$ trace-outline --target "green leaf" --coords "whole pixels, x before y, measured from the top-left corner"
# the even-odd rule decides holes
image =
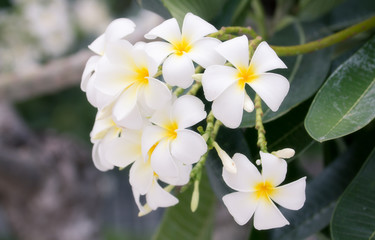
[[[161,1],[162,0],[136,0],[139,5],[143,8],[151,11],[156,13],[166,19],[171,18],[171,14]]]
[[[374,146],[374,142],[368,141],[367,138],[375,133],[372,131],[369,135],[357,137],[361,141],[355,141],[352,145],[321,173],[310,182],[308,178],[308,183],[306,189],[306,201],[303,208],[297,211],[293,211],[282,209],[283,213],[291,224],[282,228],[271,231],[272,239],[283,240],[287,240],[304,239],[313,234],[321,230],[329,224],[336,202],[339,197],[359,170],[362,164]]]
[[[327,76],[330,66],[331,47],[308,54],[291,57],[283,57],[282,59],[289,68],[286,70],[282,70],[276,71],[286,77],[290,82],[290,90],[277,112],[273,112],[263,103],[262,105],[264,114],[263,117],[263,121],[267,122],[277,118],[288,112],[294,107],[311,97],[319,88]],[[274,40],[270,43],[277,45],[285,45],[302,44],[313,39],[316,39],[326,34],[316,30],[323,27],[319,24],[306,24],[302,25],[297,22],[277,33],[273,38]],[[244,112],[241,127],[251,127],[255,125],[255,111],[251,113]]]
[[[344,0],[301,0],[299,6],[299,11],[298,15],[299,19],[306,21],[310,21],[322,16],[329,12],[330,10],[343,1]]]
[[[210,21],[216,17],[221,11],[223,7],[227,0],[161,0],[166,8],[167,8],[173,17],[177,19],[181,26],[186,13],[190,12],[194,14],[199,16],[207,21]]]
[[[306,131],[304,127],[304,119],[311,101],[307,101],[293,109],[290,112],[274,121],[264,124],[266,130],[267,146],[269,152],[276,151],[285,148],[293,148],[296,152],[296,157],[315,142],[309,135]],[[245,136],[249,146],[250,150],[253,155],[253,159],[259,159],[259,150],[256,145],[257,139],[257,130],[253,128],[250,128],[245,130]],[[295,159],[296,158],[290,159],[288,161]]]
[[[339,200],[334,212],[332,220],[331,229],[332,239],[349,240],[375,239],[375,178],[374,174],[375,170],[375,149],[374,149],[362,168]]]
[[[213,226],[216,198],[210,187],[206,173],[203,170],[202,177],[199,188],[200,196],[198,209],[193,213],[190,209],[191,198],[193,189],[192,187],[178,195],[179,203],[175,206],[168,208],[166,211],[158,231],[153,238],[155,240],[173,240],[177,239],[182,240],[192,240],[190,239],[202,240],[211,239],[211,235]]]
[[[305,126],[310,135],[315,139],[320,142],[344,136],[360,129],[369,123],[375,116],[374,108],[375,104],[375,36],[357,52],[336,70],[329,78],[317,94],[311,106],[305,121]]]

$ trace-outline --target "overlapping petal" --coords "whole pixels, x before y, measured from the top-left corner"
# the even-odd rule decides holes
[[[240,124],[242,120],[243,113],[244,97],[244,91],[240,89],[236,82],[229,87],[213,102],[212,106],[212,110],[215,117],[219,120],[226,126],[230,128],[237,128]]]
[[[168,192],[163,189],[155,180],[153,183],[151,188],[146,197],[147,204],[154,210],[158,208],[159,207],[167,207],[172,206],[178,203],[178,199]]]
[[[260,150],[260,154],[262,166],[262,176],[265,182],[266,181],[271,182],[274,187],[275,187],[282,183],[285,179],[285,178],[287,171],[287,164],[285,160],[278,158],[275,156],[269,153],[265,153],[261,151]]]
[[[244,35],[245,36],[237,37],[235,38],[222,43],[216,49],[219,53],[220,54],[238,69],[238,68],[242,68],[246,67],[246,69],[249,65],[249,58],[248,41],[247,37]]]
[[[237,169],[237,173],[229,173],[224,167],[223,170],[222,175],[225,182],[228,186],[235,190],[243,192],[247,192],[254,191],[253,186],[262,181],[262,178],[257,168],[251,163],[247,157],[240,153],[236,153],[233,157],[233,161],[234,161]]]
[[[141,143],[142,147],[142,153],[145,159],[146,159],[147,155],[152,147],[156,144],[162,139],[164,138],[164,136],[165,130],[162,128],[158,126],[147,126],[143,131]]]
[[[192,60],[200,65],[204,68],[207,68],[208,66],[215,65],[215,64],[220,65],[225,63],[225,59],[219,54],[215,50],[217,46],[222,43],[218,39],[206,37],[201,39],[200,39],[193,43],[191,48],[189,52],[187,52],[187,54]]]
[[[243,225],[247,223],[250,219],[254,213],[255,209],[257,208],[258,202],[254,201],[252,197],[251,198],[251,193],[241,192],[236,192],[225,195],[222,199],[225,205],[230,213],[234,218],[234,219],[239,225]]]
[[[94,165],[97,169],[104,172],[105,171],[107,171],[113,169],[114,167],[113,165],[105,161],[103,161],[101,145],[102,144],[102,140],[98,140],[100,141],[95,142],[93,146],[92,153],[92,157]]]
[[[150,189],[154,178],[154,174],[153,170],[149,161],[146,162],[141,159],[137,159],[139,160],[135,161],[130,170],[129,177],[129,181],[132,187],[136,189],[139,193],[143,195],[147,193]]]
[[[173,86],[177,86],[182,88],[186,88],[190,87],[194,80],[193,80],[192,76],[195,72],[194,64],[190,58],[185,54],[180,55],[172,54],[164,61],[163,66],[163,76],[165,81],[169,84]]]
[[[146,52],[159,64],[161,64],[164,59],[170,54],[173,52],[174,52],[173,45],[167,42],[165,42],[155,41],[157,42],[153,42],[147,43],[146,48]]]
[[[169,42],[173,42],[178,41],[181,39],[181,34],[179,26],[177,21],[174,17],[165,21],[159,25],[149,31],[145,36],[146,39],[154,39],[158,37],[159,37]]]
[[[165,176],[167,178],[178,178],[178,167],[171,155],[170,150],[169,142],[168,140],[164,140],[164,141],[159,142],[159,144],[157,145],[152,153],[151,158],[151,165],[154,170],[157,174],[161,176]]]
[[[198,98],[194,96],[188,95],[184,95],[175,100],[173,104],[171,115],[171,119],[177,122],[179,130],[180,129],[190,127],[204,119],[207,115],[204,109],[204,105],[202,101]]]
[[[98,56],[91,56],[88,60],[85,66],[85,68],[82,75],[81,82],[80,86],[82,91],[86,91],[88,82],[92,75],[95,70],[96,66],[100,59],[100,57]]]
[[[289,82],[286,78],[281,75],[272,73],[265,73],[258,75],[257,79],[249,83],[249,84],[267,105],[272,111],[277,111],[279,108],[282,102],[286,96],[289,90]]]
[[[287,67],[284,63],[277,55],[275,51],[264,41],[259,44],[254,53],[249,66],[253,66],[255,71],[255,74],[259,74],[272,70],[282,68],[287,68]]]
[[[152,108],[153,109],[161,109],[171,98],[171,93],[167,86],[165,84],[158,80],[152,77],[148,78],[148,84],[144,87],[143,94],[145,96],[146,104]]]

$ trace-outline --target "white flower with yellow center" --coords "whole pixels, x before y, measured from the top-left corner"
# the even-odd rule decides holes
[[[149,120],[156,125],[146,127],[142,137],[142,152],[144,157],[150,154],[152,169],[162,178],[169,178],[167,179],[179,178],[179,163],[190,165],[199,161],[200,157],[207,151],[207,146],[205,141],[202,136],[195,132],[186,128],[190,127],[203,120],[206,116],[204,109],[204,105],[201,100],[194,96],[186,95],[177,99],[171,104],[167,104],[163,109],[156,111]]]
[[[262,174],[260,174],[257,168],[243,155],[238,153],[232,157],[237,167],[237,174],[228,172],[224,167],[223,172],[223,178],[227,185],[239,192],[229,193],[223,197],[223,202],[234,219],[239,225],[243,225],[248,222],[254,214],[254,227],[259,230],[266,229],[276,228],[284,226],[289,223],[276,206],[273,201],[285,208],[293,210],[298,210],[304,205],[305,199],[306,176],[300,179],[285,185],[281,186],[278,185],[284,181],[287,170],[287,163],[282,159],[278,158],[272,154],[260,152],[262,168]]]
[[[132,129],[140,129],[143,125],[143,116],[151,115],[152,111],[162,107],[171,97],[171,92],[164,83],[152,77],[157,73],[158,66],[156,62],[148,56],[142,47],[132,45],[127,41],[120,40],[111,43],[107,48],[105,56],[107,61],[101,61],[96,73],[95,87],[104,93],[111,96],[115,102],[113,108],[113,112],[114,120],[121,126]]]
[[[133,32],[135,28],[135,24],[130,20],[125,18],[121,18],[115,20],[110,23],[104,33],[91,43],[89,47],[94,53],[99,54],[89,58],[85,67],[84,71],[82,75],[81,83],[81,87],[82,91],[86,92],[88,101],[94,106],[100,108],[104,107],[110,103],[111,97],[107,95],[96,89],[94,83],[95,76],[95,71],[99,62],[102,58],[105,53],[108,46],[111,42],[121,39],[125,37]]]
[[[273,73],[267,73],[267,71],[280,68],[286,68],[286,66],[266,42],[260,43],[256,50],[250,62],[249,61],[249,53],[248,40],[246,36],[242,36],[227,41],[219,45],[216,49],[219,53],[231,63],[234,67],[219,65],[214,65],[207,68],[204,73],[202,79],[202,84],[205,96],[208,101],[213,101],[212,109],[214,116],[222,122],[226,126],[232,128],[236,128],[241,124],[244,109],[249,112],[254,109],[254,105],[247,93],[244,86],[248,85],[256,92],[272,111],[277,111],[280,105],[287,94],[289,89],[289,83],[287,79],[281,75]]]
[[[147,52],[159,63],[165,59],[162,69],[164,78],[167,83],[173,86],[178,86],[184,88],[188,88],[193,82],[192,76],[195,72],[193,61],[205,68],[214,64],[223,64],[225,61],[219,54],[214,51],[214,48],[221,43],[218,39],[203,36],[216,32],[218,31],[214,26],[195,15],[191,13],[187,13],[184,19],[181,32],[176,19],[173,18],[165,21],[145,35],[146,39],[154,39],[160,37],[168,42],[150,42],[146,48]]]

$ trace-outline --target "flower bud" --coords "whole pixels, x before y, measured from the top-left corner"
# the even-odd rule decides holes
[[[234,174],[237,173],[237,169],[236,166],[234,162],[226,152],[220,148],[220,147],[215,141],[213,145],[214,146],[223,164],[223,167],[229,172]]]
[[[195,180],[194,183],[194,188],[191,201],[191,211],[194,212],[197,210],[199,202],[199,180]]]
[[[286,159],[293,157],[295,154],[295,150],[290,148],[286,148],[282,149],[271,153],[277,157],[281,158]]]

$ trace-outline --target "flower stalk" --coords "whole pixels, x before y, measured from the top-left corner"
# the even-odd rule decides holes
[[[255,128],[257,129],[258,133],[258,137],[257,144],[261,151],[263,152],[267,152],[267,143],[265,135],[265,132],[266,134],[262,120],[263,112],[261,102],[261,98],[256,94],[254,101],[255,102],[254,106],[256,111],[256,115]]]

